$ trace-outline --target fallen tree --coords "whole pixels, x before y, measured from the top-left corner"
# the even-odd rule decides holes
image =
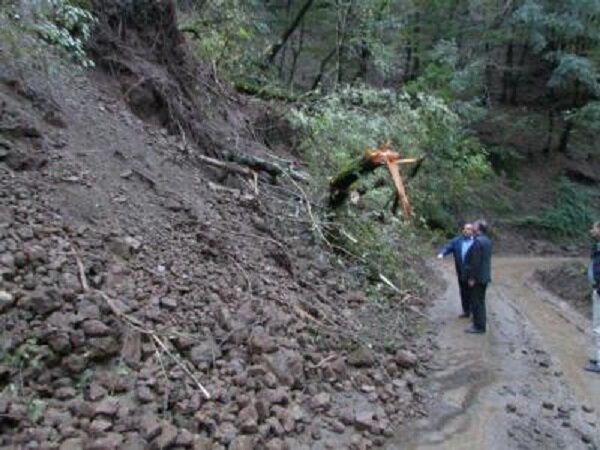
[[[332,208],[337,208],[343,204],[350,194],[350,189],[361,177],[374,171],[379,167],[383,165],[387,166],[393,181],[396,191],[394,203],[391,210],[395,213],[399,203],[402,205],[403,215],[406,219],[410,219],[411,215],[411,211],[410,202],[405,188],[404,181],[399,169],[399,165],[404,165],[413,164],[414,165],[409,175],[409,179],[415,176],[424,160],[424,156],[417,158],[401,158],[399,153],[392,150],[390,142],[386,142],[375,149],[369,150],[362,156],[356,159],[349,164],[331,181],[330,186],[329,206]]]

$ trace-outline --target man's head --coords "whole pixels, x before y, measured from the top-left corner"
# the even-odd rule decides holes
[[[473,225],[472,223],[465,223],[463,226],[462,232],[463,236],[468,237],[472,237],[474,232]]]
[[[596,221],[598,222],[595,222],[590,230],[590,233],[593,239],[598,240],[600,241],[600,221]]]
[[[488,231],[488,224],[486,220],[484,219],[478,219],[474,224],[474,232],[477,234],[486,234]]]

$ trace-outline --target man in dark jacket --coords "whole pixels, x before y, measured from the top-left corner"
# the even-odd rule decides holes
[[[491,265],[492,245],[491,241],[487,235],[488,227],[486,220],[480,219],[474,223],[475,238],[465,266],[465,274],[467,279],[467,283],[471,291],[471,304],[473,319],[473,326],[464,330],[469,333],[478,334],[486,333],[486,311],[485,298],[487,286],[491,280]]]
[[[600,221],[595,223],[590,231],[593,241],[593,245],[591,255],[591,259],[588,270],[588,278],[593,287],[592,292],[593,317],[592,321],[594,341],[594,355],[583,369],[593,372],[600,373]]]
[[[457,276],[463,313],[458,317],[465,318],[470,317],[471,311],[470,292],[465,275],[464,267],[470,250],[473,243],[473,225],[469,223],[465,223],[463,227],[462,234],[456,237],[446,244],[441,250],[438,255],[439,260],[452,253],[454,255],[455,267]]]

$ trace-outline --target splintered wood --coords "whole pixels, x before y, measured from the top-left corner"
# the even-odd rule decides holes
[[[397,199],[399,199],[402,207],[403,215],[407,220],[411,220],[411,206],[400,170],[400,165],[416,164],[416,170],[413,170],[413,177],[424,158],[401,158],[400,154],[392,149],[389,141],[379,146],[377,149],[368,150],[362,157],[354,161],[344,169],[330,184],[330,206],[335,207],[339,206],[344,202],[348,195],[349,188],[359,179],[361,175],[369,173],[373,171],[378,167],[386,165],[392,178],[397,194]]]

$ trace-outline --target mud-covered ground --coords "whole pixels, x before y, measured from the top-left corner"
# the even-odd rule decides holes
[[[565,301],[569,303],[580,313],[584,316],[591,319],[592,315],[591,292],[591,287],[587,277],[587,266],[588,262],[583,260],[572,260],[545,270],[541,269],[536,271],[535,275],[537,280],[548,290]]]
[[[350,262],[314,243],[312,225],[302,194],[295,186],[260,174],[256,179],[205,166],[193,158],[197,148],[133,114],[113,81],[101,75],[65,74],[48,90],[7,77],[0,81],[0,448],[53,449],[271,449],[370,448],[383,445],[399,424],[423,412],[419,402],[423,362],[432,357],[427,344],[415,346],[412,337],[423,325],[423,300],[388,290],[391,303],[368,301]]]
[[[487,296],[488,330],[485,335],[471,335],[463,332],[469,322],[458,318],[460,306],[452,264],[446,263],[440,269],[448,283],[448,290],[434,304],[430,315],[438,327],[435,356],[428,365],[431,372],[427,385],[423,387],[424,399],[429,416],[408,425],[385,447],[392,449],[597,449],[600,445],[600,376],[582,370],[587,361],[589,347],[592,342],[590,321],[538,284],[533,275],[537,269],[550,270],[558,265],[577,261],[555,258],[499,257],[494,259],[494,282],[490,285]]]

